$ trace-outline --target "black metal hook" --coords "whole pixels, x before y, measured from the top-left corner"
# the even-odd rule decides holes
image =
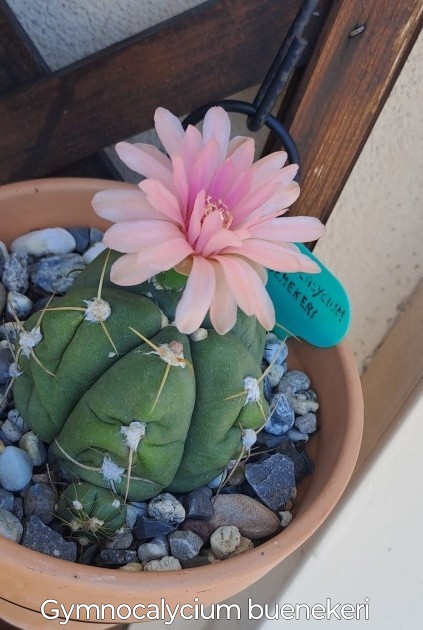
[[[247,116],[247,128],[253,132],[258,131],[264,125],[274,132],[281,142],[287,153],[289,162],[300,165],[299,153],[295,143],[291,136],[281,123],[270,113],[273,108],[277,98],[284,88],[289,78],[297,64],[307,44],[306,40],[301,36],[320,0],[304,0],[254,100],[253,104],[238,100],[222,100],[209,103],[195,110],[183,120],[182,125],[185,130],[189,124],[195,125],[202,120],[210,107],[219,106],[229,112],[241,113]],[[300,170],[294,180],[299,181]]]
[[[225,111],[230,112],[240,113],[250,117],[256,113],[257,109],[253,104],[238,100],[222,100],[209,103],[195,110],[184,119],[182,123],[183,128],[186,129],[190,124],[195,125],[201,121],[211,107],[218,106],[222,107]],[[274,116],[267,114],[264,124],[277,135],[287,153],[290,164],[300,164],[299,154],[295,143],[288,131],[284,127]],[[299,181],[299,170],[295,179]]]

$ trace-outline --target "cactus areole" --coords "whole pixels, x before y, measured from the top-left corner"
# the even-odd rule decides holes
[[[132,287],[118,287],[110,281],[110,266],[120,255],[109,251],[100,256],[85,269],[65,296],[51,301],[43,310],[31,316],[22,327],[17,344],[18,364],[22,374],[14,379],[13,392],[16,407],[34,432],[50,444],[68,479],[92,484],[130,500],[146,500],[166,489],[175,493],[184,492],[207,483],[219,475],[231,459],[241,454],[243,429],[260,429],[268,407],[262,393],[261,364],[266,333],[255,317],[249,317],[239,310],[235,326],[225,335],[217,334],[206,317],[200,330],[189,336],[181,333],[172,324],[182,288],[165,287],[154,279]]]

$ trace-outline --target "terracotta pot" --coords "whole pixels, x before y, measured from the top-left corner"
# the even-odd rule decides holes
[[[353,471],[360,445],[363,420],[363,405],[359,378],[350,349],[345,343],[330,349],[319,349],[292,340],[290,344],[289,364],[291,368],[302,368],[309,374],[320,401],[321,430],[312,438],[309,451],[315,463],[315,473],[300,483],[295,518],[287,529],[264,544],[232,559],[204,567],[165,573],[128,573],[116,570],[84,566],[56,559],[28,549],[4,539],[0,540],[0,617],[20,627],[29,629],[63,627],[59,622],[46,621],[40,614],[41,603],[49,599],[57,600],[68,611],[72,604],[111,604],[117,607],[125,602],[131,608],[138,604],[161,603],[162,597],[171,608],[179,604],[193,604],[197,601],[206,605],[219,602],[243,590],[268,572],[311,536],[326,518],[341,496]],[[7,244],[17,236],[34,229],[50,226],[67,226],[90,225],[104,228],[107,224],[92,211],[90,202],[95,192],[108,187],[123,187],[122,183],[82,179],[47,179],[8,185],[0,189],[0,238]],[[105,622],[111,622],[110,609],[106,609]],[[95,628],[106,628],[111,626],[97,623]],[[136,612],[139,616],[143,612],[139,607]],[[136,617],[130,617],[128,621],[137,621]],[[116,618],[115,623],[123,622]]]

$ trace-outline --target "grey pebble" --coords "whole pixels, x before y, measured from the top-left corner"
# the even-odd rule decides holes
[[[9,511],[4,509],[0,509],[0,536],[10,540],[14,542],[19,543],[21,539],[23,531],[23,527],[17,517]]]
[[[269,405],[274,394],[274,390],[270,384],[269,380],[266,376],[263,380],[263,390],[264,396]]]
[[[267,373],[267,378],[272,388],[276,388],[283,377],[285,373],[283,366],[276,363],[272,365]]]
[[[278,386],[277,390],[282,393],[289,394],[294,394],[301,390],[307,390],[310,385],[310,380],[308,376],[303,372],[298,370],[291,370],[286,373],[281,380]]]
[[[175,530],[176,526],[164,522],[153,518],[142,517],[138,516],[135,525],[132,530],[135,537],[140,540],[148,539],[167,534]]]
[[[6,303],[7,293],[5,288],[1,282],[0,285],[0,315],[3,311]],[[0,270],[0,278],[1,276],[3,272],[4,271]],[[1,257],[1,252],[0,255]],[[1,263],[0,266],[1,268]]]
[[[170,550],[168,541],[165,536],[160,536],[153,539],[149,542],[139,545],[137,552],[139,560],[144,563],[151,561],[151,560],[160,559],[168,555]]]
[[[39,516],[33,515],[28,519],[24,525],[24,532],[21,540],[21,544],[26,547],[40,552],[50,556],[73,562],[76,562],[77,552],[77,546],[75,542],[68,542],[58,533],[43,523]]]
[[[53,521],[55,513],[55,507],[57,498],[54,490],[49,484],[43,483],[35,483],[24,493],[23,502],[24,513],[27,517],[34,515],[38,516],[44,524],[48,524]]]
[[[24,517],[23,502],[23,498],[19,496],[15,496],[14,498],[13,505],[13,509],[11,510],[16,517],[17,517],[21,522]]]
[[[86,251],[90,243],[90,231],[88,227],[71,227],[66,230],[72,235],[75,240],[76,245],[75,250],[77,253],[82,254]]]
[[[181,523],[185,518],[185,510],[182,504],[170,493],[162,493],[151,499],[148,505],[148,515],[153,518],[172,525]]]
[[[146,502],[130,502],[127,507],[131,506],[136,512],[138,516],[147,516],[148,514],[148,503]]]
[[[0,455],[0,484],[5,490],[14,491],[21,491],[30,481],[32,476],[33,462],[27,453],[21,449],[14,446],[7,446]]]
[[[33,431],[27,431],[21,438],[19,442],[19,447],[29,454],[34,466],[39,466],[46,462],[47,456],[47,450],[44,443],[41,440],[38,435],[34,435]]]
[[[138,560],[136,551],[132,550],[108,549],[103,549],[100,553],[99,559],[102,564],[108,566],[118,566],[123,565],[134,562]]]
[[[136,510],[132,505],[128,503],[127,505],[126,518],[126,524],[129,529],[131,529],[135,526],[136,520],[138,515]]]
[[[225,525],[232,525],[237,526],[242,536],[255,540],[269,536],[277,532],[280,528],[280,522],[278,517],[268,508],[257,500],[247,496],[239,494],[231,495],[226,495],[218,494],[213,501],[213,516],[210,522],[214,530]]]
[[[272,412],[265,425],[265,431],[274,435],[281,435],[287,432],[294,425],[295,419],[294,411],[286,395],[280,392],[272,397],[270,409]]]
[[[128,549],[132,545],[133,539],[133,533],[128,529],[126,528],[121,531],[119,531],[111,538],[106,541],[105,546],[106,549],[115,549],[124,550]]]
[[[9,442],[14,443],[18,442],[21,438],[22,434],[21,430],[8,419],[3,422],[1,427],[0,434],[2,439],[6,438]]]
[[[304,415],[307,413],[311,412],[313,413],[317,411],[319,407],[319,403],[315,400],[315,393],[310,390],[307,390],[288,395],[289,404],[291,405],[295,413],[299,415]]]
[[[14,494],[1,488],[0,489],[0,509],[11,511],[13,510],[14,498]]]
[[[168,538],[170,546],[171,555],[180,561],[189,559],[197,556],[204,543],[201,537],[191,531],[177,531],[169,534]]]
[[[29,283],[28,258],[25,254],[19,253],[12,253],[7,260],[6,259],[2,278],[2,282],[5,288],[9,291],[13,291],[25,294],[28,289]]]
[[[212,489],[206,486],[202,486],[189,492],[185,501],[186,513],[186,517],[195,519],[206,520],[210,519],[213,511],[211,501],[212,493]]]
[[[3,273],[6,260],[9,258],[9,253],[7,248],[5,244],[1,241],[0,242],[0,278],[2,274]]]
[[[250,463],[246,465],[246,477],[248,482],[266,506],[273,510],[281,507],[292,495],[292,493],[296,486],[294,464],[290,458],[280,453],[277,453],[264,460],[256,463]]]
[[[307,442],[309,439],[309,435],[306,433],[304,433],[295,428],[291,428],[287,433],[288,437],[294,442]]]
[[[295,426],[300,432],[309,434],[315,432],[317,427],[317,419],[314,413],[309,412],[298,417],[295,422]]]
[[[12,343],[15,343],[17,339],[19,331],[17,325],[13,322],[7,322],[0,325],[0,339],[7,340]]]
[[[99,550],[99,544],[93,543],[83,547],[82,551],[77,561],[79,564],[90,565],[93,561]]]
[[[79,254],[67,254],[63,255],[50,256],[42,259],[38,262],[31,265],[30,270],[31,279],[34,284],[44,290],[50,293],[65,293],[72,285],[75,279],[85,267],[82,258]]]
[[[7,418],[12,423],[22,432],[20,433],[25,433],[29,431],[29,427],[23,419],[18,410],[14,408],[14,409],[9,410]]]
[[[91,227],[89,230],[89,242],[90,246],[92,246],[102,241],[104,234],[104,232],[95,227]]]
[[[288,350],[286,345],[283,341],[279,340],[267,340],[265,346],[264,355],[263,355],[265,359],[269,364],[273,362],[276,364],[282,365],[285,361],[288,354]]]
[[[6,313],[12,317],[16,316],[20,320],[25,320],[29,315],[33,307],[33,303],[31,299],[25,295],[21,293],[13,291],[10,291],[7,296]]]

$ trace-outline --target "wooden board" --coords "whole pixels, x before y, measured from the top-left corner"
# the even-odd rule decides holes
[[[39,176],[121,139],[152,126],[152,114],[157,106],[162,105],[181,115],[210,100],[221,98],[261,81],[300,4],[300,0],[212,0],[90,58],[6,95],[0,101],[0,174],[3,181]]]
[[[297,143],[302,161],[302,193],[291,214],[316,216],[326,221],[379,114],[422,26],[423,4],[420,0],[379,0],[375,3],[364,0],[337,0],[330,12],[310,63],[291,102],[283,107],[282,121],[286,124]],[[265,148],[265,152],[278,147],[271,142]],[[360,26],[366,27],[360,32]]]

